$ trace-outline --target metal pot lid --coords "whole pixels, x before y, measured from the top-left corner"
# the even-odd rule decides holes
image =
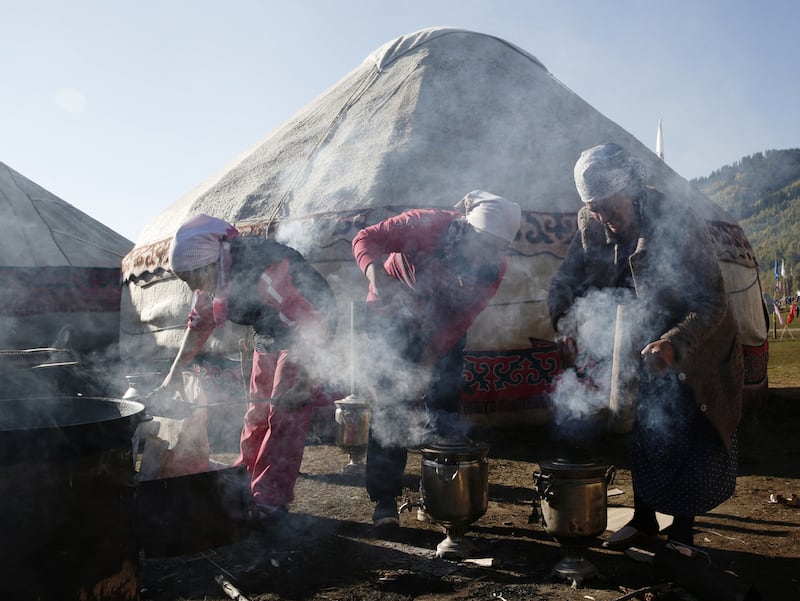
[[[360,398],[352,394],[342,399],[335,400],[334,403],[337,407],[354,408],[359,408],[369,406],[370,404],[366,399]]]
[[[126,380],[131,381],[149,381],[160,378],[163,374],[160,372],[139,372],[125,375]]]
[[[468,438],[440,438],[420,449],[424,457],[431,459],[442,460],[471,460],[476,458],[483,457],[488,453],[489,445],[485,443],[473,441]]]
[[[561,453],[554,458],[539,461],[540,469],[544,472],[554,472],[563,477],[569,477],[578,478],[603,476],[610,466],[593,461],[583,449],[570,449]]]

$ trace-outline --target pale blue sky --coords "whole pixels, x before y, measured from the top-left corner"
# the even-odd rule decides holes
[[[624,0],[405,0],[398,2],[295,0],[280,2],[248,0],[0,0],[3,30],[0,40],[0,72],[4,84],[0,100],[0,160],[134,242],[143,226],[160,211],[228,163],[361,63],[369,53],[395,37],[431,26],[453,26],[498,36],[534,54],[558,80],[654,150],[658,118],[663,120],[666,161],[685,178],[699,177],[757,151],[800,147],[800,1],[678,0],[655,2]]]

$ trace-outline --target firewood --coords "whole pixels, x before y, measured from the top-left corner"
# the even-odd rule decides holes
[[[215,581],[222,587],[223,591],[229,597],[234,601],[249,601],[237,588],[220,574],[215,577]]]

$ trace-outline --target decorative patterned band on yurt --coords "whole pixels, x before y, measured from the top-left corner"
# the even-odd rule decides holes
[[[462,397],[464,413],[484,413],[543,408],[553,380],[562,370],[554,342],[535,336],[520,336],[523,341],[531,340],[531,346],[519,344],[479,350],[466,349],[465,358],[465,386]],[[739,225],[718,221],[708,221],[709,227],[716,244],[721,267],[737,317],[745,346],[746,384],[749,388],[763,387],[766,380],[767,347],[763,337],[763,319],[760,302],[753,302],[753,298],[760,299],[757,267],[752,249]],[[353,236],[362,228],[403,210],[394,206],[356,211],[344,211],[288,221],[288,227],[313,233],[314,246],[302,250],[309,260],[329,274],[340,275],[355,268],[350,245]],[[519,265],[548,256],[557,264],[563,258],[576,227],[576,214],[524,211],[521,232],[509,250],[509,257]],[[134,249],[122,262],[122,279],[130,286],[146,285],[150,280],[169,276],[168,251],[169,239],[163,239]],[[242,235],[275,236],[279,227],[286,227],[287,223],[257,220],[235,224]],[[516,283],[511,298],[520,305],[534,303],[536,290],[529,289],[526,282]],[[516,326],[524,333],[530,324],[520,323]]]
[[[296,248],[310,261],[315,263],[337,261],[355,264],[350,245],[355,234],[362,228],[414,207],[382,207],[378,208],[321,214],[306,218],[289,220],[283,222],[262,220],[234,223],[241,235],[273,236],[276,231],[288,223],[291,228],[313,233],[314,246],[310,248]],[[576,213],[552,213],[536,211],[523,211],[523,222],[520,232],[509,253],[529,257],[545,253],[562,260],[576,228]],[[123,283],[170,269],[168,257],[170,237],[147,244],[135,247],[121,262],[121,271]]]
[[[513,351],[487,351],[466,353],[464,357],[464,368],[465,384],[462,393],[462,410],[467,414],[534,409],[546,407],[546,398],[555,377],[562,369],[556,343],[544,340],[532,340],[532,349]]]
[[[120,268],[75,267],[69,266],[47,266],[45,267],[0,267],[0,315],[23,316],[57,312],[61,313],[84,312],[118,312],[121,298],[120,275]]]

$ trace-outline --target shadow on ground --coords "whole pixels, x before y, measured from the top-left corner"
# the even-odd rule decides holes
[[[583,554],[597,567],[598,575],[576,584],[553,576],[552,567],[564,557],[564,550],[545,531],[536,514],[532,475],[542,459],[554,457],[561,445],[545,427],[532,426],[489,433],[490,451],[489,509],[470,527],[468,537],[475,545],[474,562],[436,558],[435,549],[445,536],[441,526],[417,521],[415,511],[401,515],[401,527],[390,539],[377,536],[370,523],[372,508],[360,477],[341,473],[348,456],[329,440],[307,446],[290,514],[279,522],[239,529],[229,543],[183,555],[164,557],[141,556],[141,601],[222,601],[230,598],[219,585],[222,577],[251,601],[349,601],[362,600],[379,601],[546,600],[617,601],[633,591],[651,587],[651,600],[690,599],[725,601],[729,599],[688,595],[686,586],[667,588],[671,581],[651,565],[602,548],[596,539]],[[800,389],[782,389],[771,394],[766,406],[748,410],[740,430],[740,473],[735,496],[696,522],[695,544],[705,552],[716,570],[734,571],[741,586],[759,591],[762,599],[800,599],[800,509],[773,502],[775,495],[800,494],[800,446],[796,434],[800,429]],[[595,457],[618,468],[615,483],[621,494],[608,498],[609,507],[631,507],[632,491],[623,436],[606,436],[592,441],[590,448]],[[411,451],[405,479],[409,501],[417,500],[421,456]],[[663,548],[664,538],[651,542],[651,552]],[[753,598],[741,594],[737,601]],[[631,598],[645,599],[642,592]]]

